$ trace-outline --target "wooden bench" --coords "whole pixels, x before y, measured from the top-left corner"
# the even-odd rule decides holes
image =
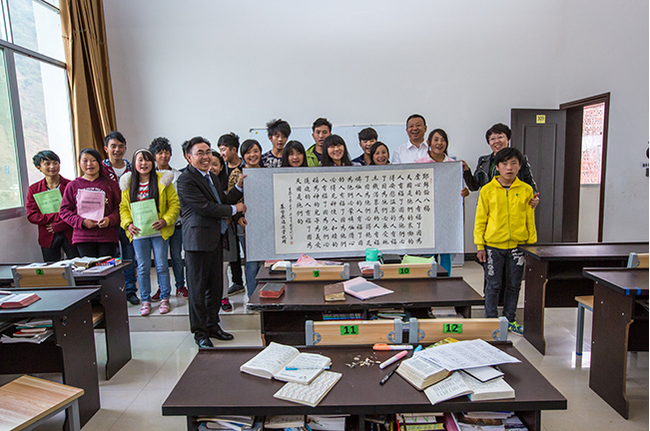
[[[12,272],[15,288],[21,288],[48,287],[77,287],[73,273],[72,265],[67,265],[62,267],[12,266]],[[104,310],[102,305],[98,304],[93,304],[93,326],[96,327],[104,318]]]
[[[467,319],[455,318],[421,319],[411,318],[408,325],[409,339],[409,344],[423,343],[427,344],[437,342],[445,338],[450,337],[459,340],[470,340],[480,338],[486,340],[507,341],[508,331],[508,320],[503,316],[496,318],[471,318]]]
[[[586,295],[584,296],[576,296],[575,299],[578,303],[577,323],[576,334],[576,355],[581,356],[583,352],[584,328],[585,310],[593,311],[594,295]],[[627,268],[649,268],[649,253],[639,253],[631,252],[628,259]]]
[[[67,410],[67,418],[71,431],[80,431],[80,424],[78,400],[85,392],[81,389],[25,375],[0,388],[0,429],[5,430],[31,430],[45,421],[63,410]]]
[[[301,281],[324,280],[348,280],[350,277],[350,264],[346,263],[339,265],[309,266],[293,266],[290,262],[286,268],[286,281]]]
[[[317,345],[350,345],[384,343],[393,343],[400,344],[402,341],[402,332],[403,324],[401,320],[397,318],[393,320],[345,320],[317,321],[307,320],[305,323],[306,345],[310,346]]]

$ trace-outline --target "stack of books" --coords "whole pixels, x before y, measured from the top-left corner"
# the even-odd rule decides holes
[[[513,412],[468,412],[466,413],[450,413],[445,416],[445,422],[446,430],[453,431],[528,431],[527,428]]]
[[[53,334],[52,325],[52,321],[49,319],[28,318],[14,323],[15,329],[12,335],[2,334],[0,342],[4,343],[32,343],[39,344],[41,343]]]
[[[445,430],[444,423],[444,415],[441,413],[409,413],[397,414],[396,418],[399,423],[399,427],[400,431],[424,431]]]
[[[262,421],[255,421],[255,416],[237,415],[219,415],[221,416],[205,417],[198,417],[197,421],[199,424],[198,430],[221,430],[244,431],[262,431]]]

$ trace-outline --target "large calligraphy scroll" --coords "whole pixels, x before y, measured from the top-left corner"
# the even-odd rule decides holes
[[[245,201],[247,205],[246,252],[250,260],[262,260],[274,258],[294,259],[304,252],[316,257],[362,256],[367,247],[377,247],[385,253],[463,253],[463,216],[461,191],[462,185],[462,169],[459,163],[432,163],[391,166],[247,169],[244,190]]]

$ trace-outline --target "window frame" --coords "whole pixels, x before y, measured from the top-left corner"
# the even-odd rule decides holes
[[[5,62],[4,66],[6,71],[12,118],[14,140],[16,148],[20,181],[20,192],[23,206],[4,209],[0,209],[0,221],[26,216],[26,204],[29,181],[27,171],[27,159],[20,102],[15,57],[16,53],[23,55],[66,70],[66,63],[20,46],[0,38],[0,47],[4,54]],[[41,0],[33,0],[55,10],[60,13],[60,10],[49,3]],[[11,26],[7,25],[7,38],[13,39],[13,30]],[[0,0],[3,11],[8,12],[8,5],[6,0]],[[10,23],[10,14],[5,13],[6,20],[5,25]],[[72,120],[72,111],[69,116]],[[74,145],[74,135],[72,144]]]

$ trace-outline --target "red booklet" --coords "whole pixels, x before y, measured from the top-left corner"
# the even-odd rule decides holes
[[[25,293],[26,294],[12,294],[8,296],[4,297],[0,296],[0,308],[10,309],[15,308],[22,308],[27,306],[41,299],[37,294],[33,293],[29,294]]]
[[[266,283],[260,291],[260,298],[278,298],[284,293],[285,287],[285,283]]]

